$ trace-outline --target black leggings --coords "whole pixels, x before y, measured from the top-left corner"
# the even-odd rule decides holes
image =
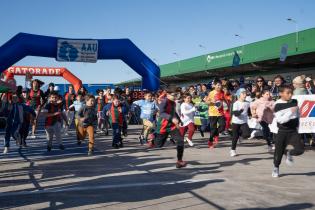
[[[156,138],[154,139],[154,143],[156,147],[163,147],[167,139],[168,135],[170,135],[172,139],[176,141],[177,143],[177,157],[179,161],[181,161],[183,156],[184,150],[184,138],[180,133],[179,129],[176,129],[168,133],[162,134],[156,134]]]
[[[275,147],[274,160],[274,164],[275,168],[280,166],[283,155],[284,154],[285,154],[289,151],[291,156],[296,156],[300,155],[304,153],[304,144],[303,140],[300,135],[295,131],[287,132],[279,131],[275,136]],[[293,149],[290,150],[286,149],[287,145],[292,145]]]
[[[223,116],[210,116],[209,119],[210,133],[210,137],[209,141],[213,142],[213,138],[216,136],[220,136],[218,135],[225,130],[225,117]]]
[[[243,124],[236,124],[232,123],[232,143],[231,150],[235,150],[237,145],[237,142],[240,136],[242,136],[244,138],[248,138],[250,135],[250,130],[247,123]]]

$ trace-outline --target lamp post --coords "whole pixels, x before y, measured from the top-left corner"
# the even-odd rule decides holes
[[[178,72],[180,72],[180,57],[178,53],[177,52],[173,52],[173,56],[174,54],[177,58],[178,70]]]
[[[291,18],[287,18],[287,22],[288,21],[295,24],[295,28],[296,40],[295,39],[296,43],[296,51],[298,51],[298,38],[299,40],[298,33],[298,23],[295,19]]]
[[[233,35],[241,40],[242,50],[242,61],[243,63],[244,51],[244,37],[242,35],[238,34],[235,34]]]

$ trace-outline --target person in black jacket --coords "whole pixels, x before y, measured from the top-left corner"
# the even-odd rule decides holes
[[[292,99],[293,92],[293,88],[287,85],[283,85],[279,90],[280,95],[280,99],[276,101],[274,112],[275,116],[274,120],[277,124],[278,131],[275,137],[274,169],[272,173],[272,177],[279,177],[279,168],[284,153],[286,156],[286,161],[287,165],[293,165],[293,160],[292,156],[300,155],[304,153],[304,144],[302,138],[298,132],[299,120],[299,109],[297,100]],[[287,145],[292,145],[294,149],[287,149]]]

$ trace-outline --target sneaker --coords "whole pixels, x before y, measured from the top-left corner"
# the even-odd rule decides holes
[[[201,137],[204,137],[204,132],[202,131],[200,131]]]
[[[138,138],[139,141],[142,146],[143,144],[143,138],[141,134]]]
[[[177,161],[176,166],[176,168],[182,168],[187,166],[187,163],[184,161]]]
[[[118,144],[114,144],[113,147],[115,149],[119,149],[120,147],[120,145]]]
[[[217,145],[219,141],[219,136],[216,136],[212,139],[214,139],[214,144]]]
[[[147,147],[150,148],[154,148],[155,146],[152,141],[148,141],[147,143]]]
[[[4,154],[8,154],[9,152],[9,147],[4,147],[3,155]]]
[[[186,138],[187,143],[188,141],[189,146],[193,147],[194,145],[192,141],[190,139]]]
[[[123,142],[120,142],[119,144],[119,148],[123,148],[124,146]]]
[[[89,150],[88,152],[88,156],[92,156],[94,152],[93,150]]]
[[[51,146],[47,146],[47,152],[50,152],[52,148]]]
[[[273,145],[272,148],[273,152],[275,149],[275,145]]]
[[[66,136],[69,136],[69,133],[67,132],[63,134]]]
[[[272,177],[277,178],[279,177],[279,168],[275,167],[274,166],[272,173]]]
[[[230,156],[233,157],[237,156],[236,150],[230,150]]]
[[[268,149],[267,147],[269,153],[272,153],[273,151],[272,146],[270,145],[268,145]]]
[[[294,162],[293,163],[293,158],[290,153],[290,151],[287,151],[286,158],[286,163],[288,166],[292,166]]]
[[[251,140],[255,138],[257,131],[253,130],[255,131],[252,131],[250,137],[249,136],[248,140]]]
[[[66,148],[61,144],[60,143],[59,148],[60,150],[64,150]]]
[[[31,135],[30,138],[31,139],[36,139],[36,136],[35,135]]]
[[[209,149],[213,149],[214,147],[214,146],[213,142],[209,141],[208,140],[208,145]]]

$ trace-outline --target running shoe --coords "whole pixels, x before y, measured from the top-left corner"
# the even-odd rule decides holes
[[[88,152],[88,156],[92,156],[94,152],[92,151],[94,150],[89,150]]]
[[[277,178],[279,177],[279,168],[275,167],[274,166],[272,173],[272,177]]]
[[[3,155],[4,154],[8,154],[9,152],[9,147],[4,147]]]
[[[190,139],[186,138],[185,140],[187,141],[190,147],[193,147],[194,145],[192,141]]]
[[[176,166],[176,168],[182,168],[187,166],[187,163],[184,161],[177,161]]]
[[[236,150],[230,150],[230,156],[233,157],[237,156]]]
[[[31,135],[30,138],[31,139],[36,139],[36,136],[35,135]]]
[[[294,162],[293,159],[293,158],[290,153],[290,151],[287,151],[286,158],[286,163],[288,166],[292,166]]]

